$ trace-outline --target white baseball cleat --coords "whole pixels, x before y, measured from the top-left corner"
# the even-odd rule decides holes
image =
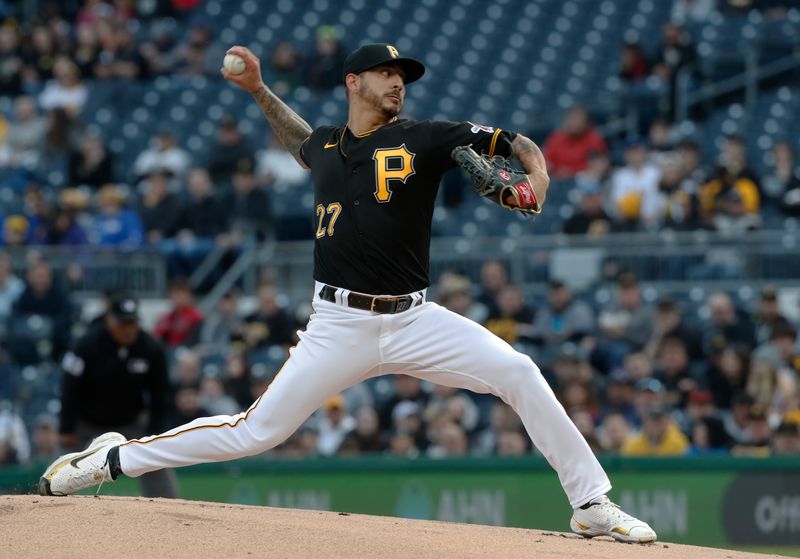
[[[572,531],[587,538],[604,535],[610,536],[616,540],[624,542],[643,543],[656,541],[657,536],[654,530],[646,523],[637,519],[626,513],[617,505],[609,500],[606,495],[591,500],[588,507],[575,509],[570,524]]]
[[[41,496],[61,496],[70,495],[83,489],[107,482],[113,481],[107,462],[107,457],[109,450],[127,441],[121,433],[110,432],[99,436],[83,451],[64,455],[59,458],[50,465],[39,480],[38,491]]]

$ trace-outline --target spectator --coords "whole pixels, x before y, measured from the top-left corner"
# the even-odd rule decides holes
[[[352,416],[348,414],[345,405],[344,398],[338,394],[329,399],[323,406],[323,413],[318,422],[318,431],[317,450],[320,455],[325,456],[331,456],[335,454],[346,437],[351,432],[356,428],[357,422]]]
[[[206,167],[214,183],[230,185],[234,173],[246,165],[252,169],[255,154],[244,136],[238,128],[235,119],[230,116],[224,116],[221,120],[216,136],[216,144],[212,146],[206,161]]]
[[[58,425],[58,421],[57,417],[47,414],[41,414],[34,420],[34,428],[31,436],[32,444],[32,452],[30,458],[32,462],[48,463],[54,460],[64,452],[59,444]]]
[[[591,307],[583,301],[575,300],[569,287],[562,280],[551,280],[548,295],[548,304],[537,311],[533,324],[533,337],[538,343],[546,345],[557,345],[567,341],[579,342],[585,337],[591,334],[594,328],[595,320]]]
[[[656,60],[653,66],[652,73],[659,78],[664,84],[668,85],[670,93],[669,98],[669,117],[674,119],[677,78],[680,71],[685,68],[694,69],[696,54],[690,35],[674,22],[667,22],[662,28],[662,42],[659,48]]]
[[[631,425],[624,415],[619,413],[611,413],[605,417],[601,425],[598,438],[601,447],[606,453],[620,454],[625,442],[631,435]]]
[[[238,308],[238,296],[230,290],[222,296],[217,304],[217,307],[206,316],[199,331],[198,342],[204,349],[205,353],[220,353],[230,346],[236,335],[240,335],[240,321],[237,314]]]
[[[647,61],[640,45],[636,42],[626,42],[622,47],[619,77],[626,82],[635,83],[639,82],[646,78],[648,74]]]
[[[579,210],[564,222],[563,233],[570,234],[588,235],[597,238],[607,235],[612,229],[612,222],[611,218],[604,209],[603,196],[600,183],[591,178],[579,173],[576,182],[581,195]]]
[[[196,166],[187,174],[187,184],[188,196],[178,212],[175,225],[176,237],[168,240],[160,245],[167,255],[171,276],[188,277],[217,245],[217,239],[227,231],[230,217],[226,212],[220,211],[223,203],[219,196],[212,193],[213,186],[207,170]]]
[[[447,416],[448,420],[458,424],[468,433],[474,430],[479,420],[479,411],[473,400],[466,394],[458,389],[442,385],[435,385],[422,415],[424,421],[430,422],[437,416],[442,413]]]
[[[202,379],[199,394],[199,402],[201,407],[209,412],[210,416],[221,415],[233,415],[239,412],[241,408],[234,398],[226,393],[225,387],[223,381],[219,378],[209,376]]]
[[[53,345],[49,355],[54,359],[60,359],[69,342],[72,313],[72,306],[67,295],[54,280],[52,269],[45,260],[36,260],[28,264],[26,288],[14,304],[12,312],[12,320],[16,323],[20,323],[35,315],[49,319],[51,327],[51,333],[50,340]]]
[[[132,210],[124,206],[124,195],[116,185],[106,185],[99,190],[95,197],[98,213],[95,217],[95,232],[96,244],[103,246],[108,246],[120,249],[135,249],[141,247],[144,243],[144,234],[143,227],[138,215]]]
[[[658,405],[649,408],[644,419],[641,433],[630,438],[625,442],[620,453],[625,456],[679,456],[685,454],[689,447],[689,442],[672,419],[668,408]]]
[[[658,188],[660,173],[657,167],[648,163],[648,150],[644,139],[635,135],[626,141],[624,156],[626,165],[615,172],[612,178],[611,195],[611,202],[618,222],[625,229],[634,230],[644,226],[649,227],[655,222],[659,214],[659,203]]]
[[[98,188],[114,181],[111,155],[107,152],[101,138],[95,134],[85,134],[82,139],[78,150],[73,150],[70,155],[68,173],[68,185],[73,186],[87,185],[94,188]]]
[[[656,406],[664,406],[665,394],[664,388],[661,382],[654,378],[646,378],[639,381],[636,386],[636,393],[634,399],[634,404],[637,414],[637,425],[646,417],[650,408]]]
[[[601,446],[596,435],[594,421],[591,413],[585,409],[578,407],[571,410],[570,417],[593,452],[598,453],[602,450]]]
[[[272,220],[270,202],[265,190],[259,187],[252,169],[252,162],[244,159],[232,175],[233,187],[233,192],[230,203],[231,231],[235,238],[234,244],[262,242],[269,236],[272,228]]]
[[[138,155],[133,165],[133,173],[137,181],[153,172],[169,172],[175,177],[182,178],[189,168],[191,159],[188,153],[177,145],[174,133],[168,128],[162,125],[150,143],[150,147]]]
[[[677,149],[681,159],[684,172],[685,179],[683,183],[683,189],[691,194],[697,194],[700,186],[708,181],[709,177],[702,164],[702,159],[699,147],[697,143],[690,139],[685,139],[678,144]]]
[[[197,75],[214,76],[218,73],[221,61],[224,57],[225,50],[219,42],[214,40],[213,28],[209,22],[198,19],[191,24],[186,34],[185,41],[177,46],[172,54],[172,69],[176,74],[188,77]]]
[[[0,244],[10,247],[18,247],[25,246],[28,240],[31,236],[31,229],[29,221],[25,216],[14,214],[5,218],[3,222],[2,241]]]
[[[705,352],[708,355],[729,345],[742,345],[750,348],[754,347],[755,337],[754,328],[749,316],[745,313],[736,309],[729,295],[723,292],[716,292],[709,296],[707,303],[710,314],[710,318],[703,327],[703,344]]]
[[[258,288],[256,293],[258,306],[255,312],[245,318],[246,331],[245,336],[249,347],[262,347],[270,345],[289,345],[295,343],[296,339],[294,333],[295,325],[288,313],[279,305],[278,300],[279,293],[275,284],[263,283]]]
[[[468,448],[466,435],[461,427],[454,423],[447,423],[438,430],[436,442],[427,451],[427,456],[434,458],[442,458],[466,455]]]
[[[587,169],[589,154],[594,151],[607,151],[607,146],[604,140],[596,131],[590,122],[588,112],[582,106],[576,106],[567,111],[561,128],[551,133],[544,145],[544,154],[548,164],[550,174],[554,180],[572,177],[578,173]]]
[[[380,423],[382,430],[387,430],[394,426],[393,414],[395,409],[401,402],[408,401],[412,402],[416,404],[417,414],[421,413],[420,410],[424,409],[428,399],[428,395],[423,392],[421,386],[421,381],[417,378],[402,374],[398,374],[393,377],[394,391],[393,395],[388,400],[384,401],[378,410]]]
[[[735,444],[740,444],[748,441],[748,435],[746,429],[751,410],[755,404],[755,400],[748,393],[738,393],[732,399],[729,412],[722,415],[725,430],[728,435]]]
[[[224,370],[224,375],[227,393],[233,396],[239,405],[240,409],[245,409],[264,392],[267,386],[260,386],[254,392],[252,381],[254,376],[246,353],[240,348],[235,346],[225,355]]]
[[[488,318],[488,309],[481,303],[475,302],[472,297],[472,285],[469,279],[464,276],[452,274],[442,274],[439,279],[437,289],[437,297],[440,304],[449,310],[479,323],[483,323]]]
[[[5,322],[10,316],[15,303],[25,289],[25,284],[13,273],[11,260],[7,253],[0,251],[0,321]]]
[[[598,316],[598,325],[600,332],[600,349],[608,361],[607,367],[611,369],[621,366],[625,355],[630,352],[643,349],[649,338],[652,331],[655,312],[652,305],[642,302],[641,290],[633,274],[624,273],[619,276],[617,281],[618,285],[615,296],[616,300],[601,311]]]
[[[0,94],[13,96],[22,93],[22,78],[24,63],[19,51],[20,41],[20,32],[18,26],[10,25],[2,25],[0,28]]]
[[[156,246],[175,232],[178,218],[181,207],[177,196],[170,191],[170,174],[164,171],[154,170],[147,175],[147,179],[143,183],[144,193],[140,200],[137,211],[141,218],[143,228],[148,244]]]
[[[490,313],[484,325],[490,331],[502,339],[511,344],[521,341],[531,340],[533,333],[532,323],[534,318],[534,313],[526,304],[519,287],[510,284],[503,287],[497,295],[497,305],[498,309],[496,313]]]
[[[50,246],[80,246],[88,244],[89,240],[79,221],[79,213],[88,206],[88,198],[81,192],[75,189],[63,189],[59,195],[59,209],[55,211],[47,227],[43,243]]]
[[[356,416],[356,424],[355,428],[347,437],[355,448],[357,453],[369,453],[382,451],[384,447],[380,430],[377,412],[371,407],[365,406],[358,409]]]
[[[278,97],[282,98],[288,94],[297,87],[303,84],[302,63],[300,56],[291,42],[287,41],[280,41],[273,47],[270,59],[270,68],[268,72],[270,87]],[[290,167],[297,167],[295,164]]]
[[[100,49],[99,34],[99,29],[89,24],[81,24],[75,26],[75,36],[76,44],[72,56],[73,61],[79,69],[81,76],[86,79],[94,78],[94,67],[97,60]]]
[[[289,153],[275,134],[270,134],[267,142],[268,148],[258,152],[256,159],[257,163],[255,170],[260,185],[269,187],[279,192],[284,192],[293,187],[302,185],[310,180],[308,172],[298,165],[293,156]]]
[[[699,202],[695,194],[688,190],[681,157],[676,153],[663,154],[660,160],[660,177],[658,186],[659,200],[657,222],[663,229],[684,230],[693,230],[699,228],[700,220]]]
[[[682,26],[688,24],[698,24],[706,22],[715,8],[716,0],[673,0],[672,9],[670,19],[676,24]]]
[[[480,292],[477,298],[477,302],[482,303],[490,313],[498,311],[497,304],[497,297],[502,288],[508,284],[508,276],[506,268],[504,264],[497,260],[486,260],[481,266],[480,277],[481,283],[480,288]]]
[[[665,338],[657,355],[656,377],[660,380],[664,388],[663,401],[672,406],[683,408],[687,401],[689,393],[698,388],[701,380],[696,372],[692,370],[687,351],[682,341],[677,338]]]
[[[771,198],[780,200],[783,211],[788,215],[800,216],[800,174],[795,168],[796,159],[794,151],[788,142],[777,142],[772,149],[773,168],[770,174],[766,176],[763,182],[763,187],[765,195]]]
[[[90,330],[63,359],[62,403],[60,424],[61,444],[66,448],[82,447],[91,439],[108,430],[120,432],[127,438],[137,438],[147,432],[160,432],[164,427],[168,386],[166,355],[160,344],[149,334],[140,328],[138,320],[138,301],[125,294],[118,294],[114,299],[104,321],[103,327]],[[145,496],[175,497],[177,493],[174,480],[168,471],[147,473],[140,478]]]
[[[193,345],[197,337],[203,318],[202,314],[194,303],[194,295],[191,287],[186,280],[176,279],[169,284],[168,295],[173,308],[166,314],[159,318],[154,329],[154,335],[169,347],[174,348]]]
[[[94,76],[99,80],[108,79],[137,80],[144,76],[146,69],[146,61],[138,50],[135,37],[128,25],[116,25],[111,33],[104,34],[101,38],[101,49],[97,56],[94,66]]]
[[[201,404],[199,391],[196,385],[180,386],[175,393],[173,405],[173,410],[170,420],[170,424],[174,426],[183,425],[198,418],[211,416],[209,411],[203,408]]]
[[[88,97],[88,91],[86,87],[81,81],[79,71],[76,65],[66,57],[59,57],[53,67],[54,80],[48,82],[44,90],[39,97],[39,101],[42,108],[48,111],[62,108],[70,118],[74,118],[82,109]]]
[[[520,418],[509,405],[501,401],[496,401],[491,408],[489,416],[489,426],[485,429],[476,434],[472,448],[473,454],[484,456],[498,453],[500,442],[500,437],[502,433],[515,432],[522,433],[523,427]]]
[[[750,231],[760,228],[761,224],[761,218],[759,214],[748,211],[748,207],[745,202],[741,194],[735,190],[728,190],[717,197],[716,204],[716,211],[711,217],[713,228],[723,235],[731,237],[738,237],[745,234]]]
[[[409,458],[415,458],[419,456],[419,449],[415,446],[414,439],[407,432],[398,431],[393,434],[390,440],[389,447],[389,453],[394,456]]]
[[[757,310],[754,314],[756,331],[756,341],[761,344],[766,343],[771,339],[773,330],[776,326],[789,324],[789,321],[782,315],[779,303],[777,290],[772,286],[765,286],[761,291]]]
[[[22,419],[13,409],[10,402],[0,402],[0,465],[5,464],[23,464],[27,462],[30,455],[30,443],[25,425]]]
[[[782,422],[774,432],[772,437],[771,454],[776,455],[795,455],[800,454],[800,433],[797,423],[786,422]]]
[[[630,423],[638,423],[634,402],[635,394],[635,382],[631,374],[624,369],[615,369],[609,376],[606,386],[605,399],[605,403],[602,407],[602,416],[606,417],[609,415],[621,415]]]
[[[699,455],[710,453],[715,453],[728,452],[730,447],[731,441],[724,429],[720,420],[713,417],[703,417],[693,421],[691,427],[691,440],[692,444],[689,454]]]
[[[699,360],[704,357],[701,333],[695,328],[687,324],[677,303],[669,298],[663,298],[658,301],[653,319],[652,332],[644,350],[647,356],[654,357],[661,346],[662,342],[668,337],[681,339],[688,352],[691,360]]]
[[[529,452],[529,439],[524,435],[518,431],[514,430],[507,430],[499,432],[496,453],[499,456],[522,456]]]
[[[732,174],[735,180],[746,179],[753,183],[759,193],[761,192],[760,179],[753,169],[749,167],[745,141],[741,136],[733,135],[727,135],[723,140],[720,152],[716,163]]]
[[[343,71],[345,55],[339,38],[339,34],[333,26],[323,25],[318,28],[316,36],[316,47],[308,62],[305,82],[312,88],[318,90],[327,90],[343,84]]]
[[[735,456],[765,457],[770,455],[770,446],[772,435],[772,430],[769,424],[766,410],[757,406],[753,406],[749,411],[744,429],[745,433],[745,440],[732,448],[730,453]]]
[[[7,144],[10,151],[10,165],[32,169],[36,167],[39,161],[48,125],[46,119],[38,115],[35,101],[30,95],[18,96],[14,101],[14,119],[9,128],[6,139]]]

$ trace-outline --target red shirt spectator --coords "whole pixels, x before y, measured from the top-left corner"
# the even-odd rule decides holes
[[[170,286],[168,293],[173,305],[173,309],[159,319],[153,333],[166,344],[172,348],[193,344],[203,320],[202,314],[194,305],[193,294],[191,288],[185,280],[176,280]]]
[[[553,132],[546,140],[544,148],[544,154],[549,166],[549,172],[553,178],[567,178],[587,169],[588,155],[595,151],[604,152],[608,149],[605,141],[595,130],[589,120],[586,110],[582,107],[576,106],[569,110],[565,116],[562,128]]]

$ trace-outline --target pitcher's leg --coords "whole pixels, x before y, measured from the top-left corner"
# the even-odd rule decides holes
[[[586,442],[570,419],[536,366],[530,358],[516,351],[509,345],[480,326],[435,304],[429,303],[420,309],[413,321],[400,330],[386,351],[386,360],[392,363],[392,369],[423,378],[431,382],[464,388],[483,393],[489,392],[498,396],[511,406],[521,418],[532,441],[556,471],[571,505],[576,508],[609,491],[611,485],[607,476]]]
[[[318,317],[301,336],[300,344],[290,350],[289,358],[261,397],[246,411],[233,416],[218,416],[198,419],[162,434],[129,441],[119,448],[120,468],[125,475],[136,476],[159,469],[230,460],[261,453],[283,442],[317,409],[331,396],[364,378],[378,364],[377,341],[377,329],[375,321],[351,320],[338,320],[334,318],[321,325]]]

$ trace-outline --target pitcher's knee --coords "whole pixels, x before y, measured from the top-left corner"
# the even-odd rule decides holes
[[[502,378],[501,382],[501,386],[511,392],[520,390],[533,383],[541,382],[541,373],[538,367],[527,355],[517,353],[505,363],[501,374]]]

